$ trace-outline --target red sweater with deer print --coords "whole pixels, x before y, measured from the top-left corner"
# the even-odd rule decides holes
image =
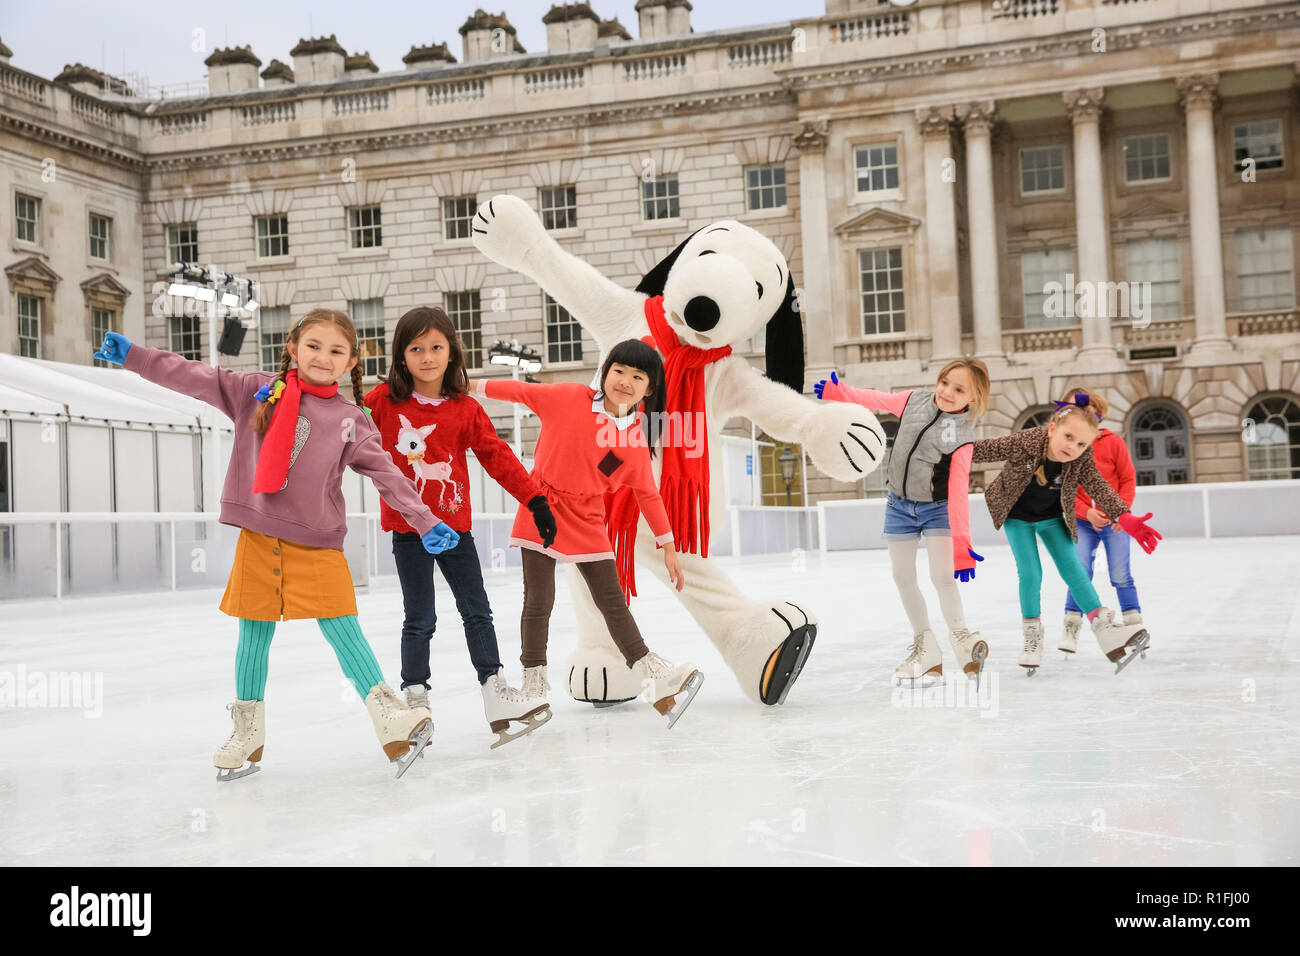
[[[403,473],[415,484],[417,492],[436,517],[461,534],[471,529],[472,516],[465,451],[471,449],[486,472],[522,504],[543,493],[521,464],[509,445],[498,437],[484,408],[469,395],[435,401],[415,395],[400,404],[391,400],[387,383],[378,385],[363,399],[381,435],[383,445]],[[384,531],[415,532],[408,522],[381,495],[381,526]]]

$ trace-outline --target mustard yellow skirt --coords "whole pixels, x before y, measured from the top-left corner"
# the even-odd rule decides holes
[[[312,547],[241,528],[233,566],[219,610],[233,617],[263,621],[330,618],[357,614],[352,576],[344,554],[339,550]]]

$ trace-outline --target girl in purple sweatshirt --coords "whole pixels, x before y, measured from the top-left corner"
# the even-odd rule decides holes
[[[234,444],[221,496],[220,522],[241,528],[232,570],[220,609],[240,621],[236,666],[236,700],[228,705],[235,729],[213,757],[219,780],[234,779],[258,771],[266,733],[264,699],[270,643],[278,620],[315,618],[350,681],[364,701],[386,755],[399,765],[399,778],[428,741],[433,726],[427,708],[409,708],[384,681],[379,665],[359,626],[351,575],[341,549],[347,526],[341,482],[345,466],[368,477],[419,534],[431,554],[456,546],[458,535],[432,515],[381,444],[379,432],[362,409],[358,337],[347,314],[318,308],[302,318],[288,336],[278,374],[232,371],[188,360],[171,352],[139,346],[110,331],[94,357],[119,364],[149,380],[214,405],[234,422]],[[355,404],[338,395],[337,379],[350,373]]]

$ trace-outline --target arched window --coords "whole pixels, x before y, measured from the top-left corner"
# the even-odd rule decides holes
[[[863,498],[881,498],[887,496],[887,476],[886,459],[882,460],[879,466],[862,481]],[[876,417],[884,430],[887,441],[887,447],[891,447],[897,433],[899,422],[895,416],[879,413]]]
[[[1300,408],[1294,398],[1287,396],[1275,396],[1257,400],[1248,410],[1243,435],[1247,450],[1247,478],[1253,480],[1300,478]]]
[[[1025,430],[1039,427],[1048,424],[1056,409],[1051,406],[1039,406],[1028,410],[1022,415],[1019,422],[1013,430]]]
[[[1130,435],[1130,447],[1136,471],[1137,486],[1189,483],[1190,479],[1190,457],[1187,421],[1177,409],[1170,405],[1156,404],[1141,409],[1134,415]]]

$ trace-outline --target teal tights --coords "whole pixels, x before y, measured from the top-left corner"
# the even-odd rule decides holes
[[[382,671],[360,628],[355,614],[340,617],[316,619],[318,624],[335,653],[345,674],[363,700],[372,688],[383,681]],[[239,700],[263,700],[265,692],[270,645],[275,629],[275,622],[240,619],[239,641],[236,656],[236,695]]]
[[[1078,556],[1077,549],[1062,518],[1057,517],[1039,522],[1028,522],[1016,519],[1007,519],[1004,528],[1017,566],[1019,581],[1019,597],[1022,615],[1026,619],[1039,618],[1041,611],[1042,568],[1036,539],[1041,538],[1059,573],[1085,615],[1101,606],[1100,599]]]

